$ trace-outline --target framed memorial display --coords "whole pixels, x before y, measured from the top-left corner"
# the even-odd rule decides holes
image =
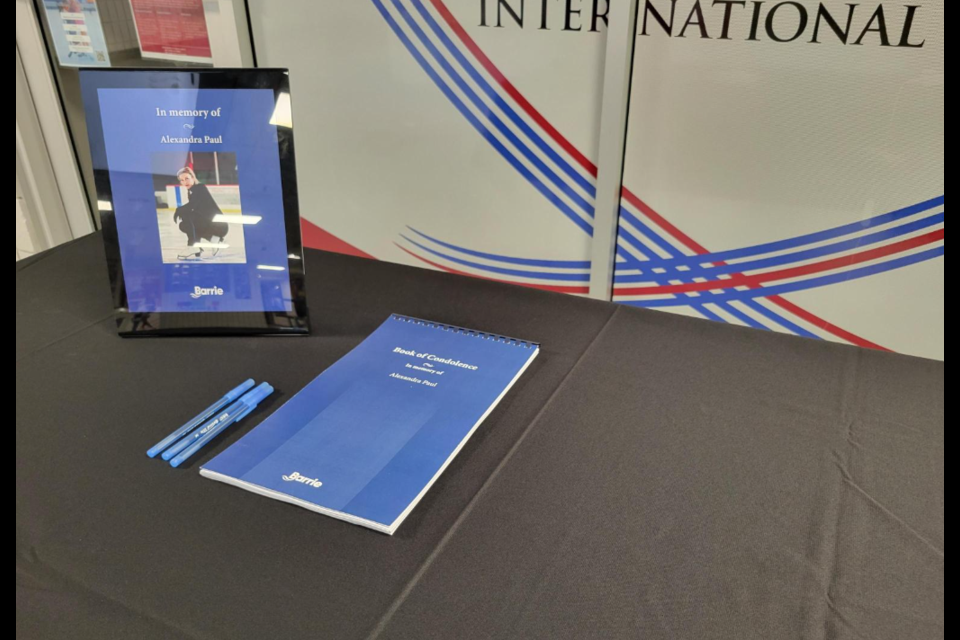
[[[123,336],[266,334],[305,334],[309,332],[288,71],[282,70],[124,70],[83,69],[81,77],[100,214],[119,332]]]

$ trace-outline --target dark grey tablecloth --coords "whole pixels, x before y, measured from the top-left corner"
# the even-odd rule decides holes
[[[94,235],[16,265],[16,432],[17,638],[230,640],[621,639],[903,640],[944,637],[944,364],[822,343],[319,252],[308,252],[309,297],[315,332],[310,338],[120,340],[115,334],[101,241]],[[200,463],[226,447],[358,343],[392,312],[542,341],[542,354],[393,538],[203,479],[196,472]],[[246,376],[272,382],[280,393],[183,471],[146,459],[145,449]]]

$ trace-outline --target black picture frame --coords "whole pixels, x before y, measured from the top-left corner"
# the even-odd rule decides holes
[[[277,102],[291,100],[289,73],[286,69],[175,69],[85,68],[80,71],[102,231],[119,336],[126,337],[265,335],[306,335],[311,332],[306,292],[306,279],[300,217],[293,127],[277,125],[278,144],[288,259],[287,264],[291,298],[291,310],[286,312],[271,311],[255,312],[192,312],[158,311],[147,313],[132,313],[129,308],[109,166],[98,93],[100,89],[271,89]]]

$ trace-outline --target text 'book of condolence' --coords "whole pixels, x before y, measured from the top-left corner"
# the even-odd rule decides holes
[[[203,476],[392,535],[540,352],[538,344],[395,315],[354,350],[323,373],[263,423],[201,469]]]

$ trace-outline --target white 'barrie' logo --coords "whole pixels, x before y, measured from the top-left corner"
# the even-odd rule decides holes
[[[317,479],[308,478],[295,471],[292,475],[283,475],[282,479],[287,482],[294,482],[302,484],[318,489],[322,487],[324,484]]]
[[[204,288],[196,286],[190,296],[192,299],[199,299],[203,297],[214,296],[224,296],[225,292],[221,287]]]

